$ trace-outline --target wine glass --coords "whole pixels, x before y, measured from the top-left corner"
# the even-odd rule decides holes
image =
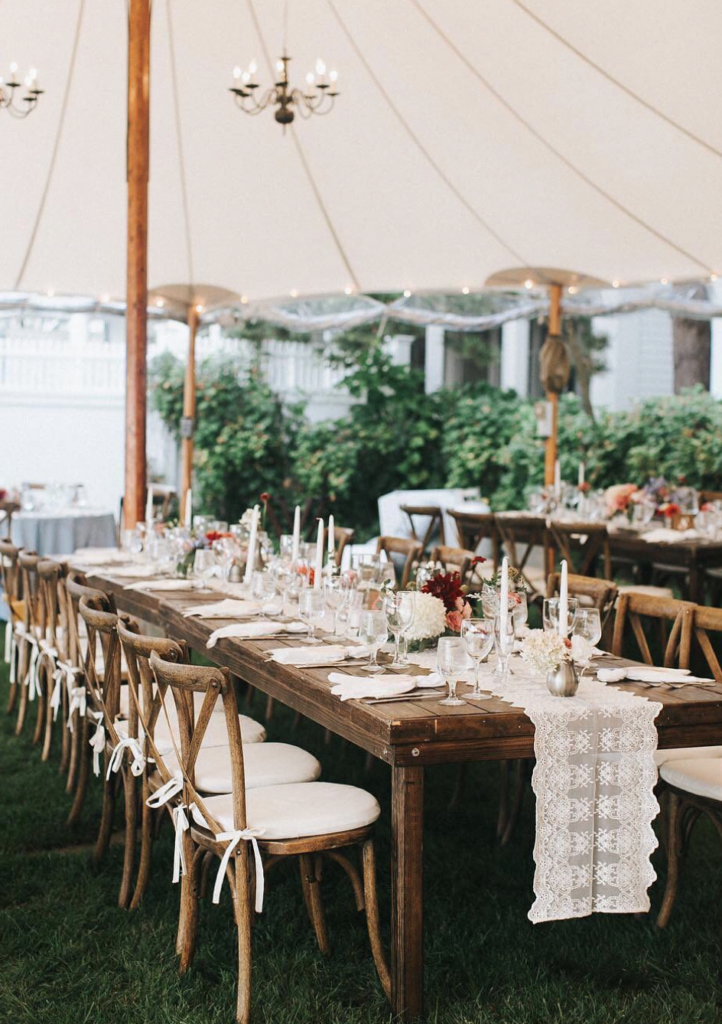
[[[216,558],[213,550],[201,548],[195,551],[193,566],[194,575],[201,579],[207,584],[214,575],[216,571]]]
[[[523,636],[528,618],[528,605],[526,592],[521,589],[509,594],[509,609],[512,614],[516,636]]]
[[[505,617],[498,615],[494,621],[494,627],[495,647],[498,655],[497,674],[501,676],[502,682],[506,682],[509,673],[508,664],[509,658],[514,649],[515,633],[513,615],[508,613]]]
[[[331,639],[340,640],[344,638],[341,628],[343,622],[339,620],[339,614],[349,595],[349,581],[347,577],[341,576],[327,576],[324,581],[324,592],[327,608],[334,613],[334,633]]]
[[[402,591],[395,593],[389,594],[384,598],[383,606],[387,616],[389,628],[394,637],[395,651],[393,660],[389,668],[395,670],[407,667],[408,662],[401,657],[400,646],[400,638],[409,628],[413,621],[415,606],[414,602],[415,596],[414,591]]]
[[[543,626],[546,631],[550,631],[559,632],[559,598],[545,598],[543,604]],[[567,635],[572,633],[577,612],[578,606],[578,599],[573,597],[568,597],[568,622]]]
[[[363,594],[351,586],[347,593],[347,597],[336,613],[336,631],[340,637],[356,638],[359,633],[363,603]]]
[[[454,706],[464,705],[464,701],[456,697],[456,690],[459,678],[467,667],[468,663],[467,647],[464,639],[453,637],[441,637],[438,642],[437,655],[437,670],[447,684],[448,688],[448,696],[438,703],[445,705]]]
[[[362,613],[359,637],[369,648],[369,662],[363,669],[373,673],[383,671],[377,660],[378,652],[388,638],[388,625],[386,613],[382,610],[373,610]]]
[[[481,663],[489,655],[494,643],[494,619],[471,618],[462,621],[461,628],[461,637],[465,643],[467,652],[474,663],[474,679],[472,692],[465,695],[475,699],[484,698],[489,695],[480,690]]]
[[[301,620],[309,625],[308,643],[315,644],[320,643],[321,639],[316,636],[316,626],[324,620],[326,608],[323,590],[307,587],[301,591],[299,603],[299,612]]]
[[[578,609],[575,619],[572,634],[583,638],[590,643],[590,654],[582,662],[582,676],[591,663],[591,649],[600,641],[602,634],[601,618],[599,610],[595,608]]]
[[[213,542],[212,547],[213,554],[220,569],[221,576],[224,580],[228,580],[236,549],[234,538],[222,538]]]

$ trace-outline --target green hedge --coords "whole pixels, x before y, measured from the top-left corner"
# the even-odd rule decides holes
[[[532,404],[513,393],[479,383],[425,395],[422,375],[416,370],[393,365],[380,347],[373,345],[345,380],[351,394],[362,399],[343,419],[313,424],[304,419],[302,406],[285,406],[258,374],[243,372],[231,357],[209,359],[199,364],[196,445],[196,493],[203,509],[234,521],[264,491],[284,496],[289,505],[310,496],[324,499],[339,524],[355,527],[362,538],[377,531],[377,496],[396,488],[478,487],[497,510],[524,506],[529,492],[543,481],[543,441],[537,437]],[[648,400],[630,413],[602,413],[595,423],[584,413],[575,395],[563,395],[560,407],[560,453],[563,477],[574,481],[580,459],[586,460],[588,480],[594,488],[627,481],[641,483],[651,476],[684,477],[693,486],[719,490],[722,477],[722,404],[701,389],[691,389],[680,396]],[[161,356],[151,366],[152,401],[170,431],[177,437],[182,408],[183,364],[169,356]]]

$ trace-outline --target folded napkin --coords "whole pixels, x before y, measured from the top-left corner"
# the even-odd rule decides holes
[[[571,649],[573,662],[584,662],[594,658],[603,656],[607,653],[593,645],[588,639],[579,635],[573,635],[571,639]]]
[[[321,647],[305,648],[277,648],[269,652],[272,660],[280,664],[302,667],[321,667],[338,663],[349,657],[362,657],[368,655],[368,651],[361,647],[349,648],[338,645],[325,645]]]
[[[112,567],[111,576],[121,578],[147,578],[159,575],[159,569],[157,565],[146,563],[135,563],[137,564],[123,565]]]
[[[132,557],[127,551],[123,551],[116,548],[93,548],[92,547],[77,549],[73,554],[72,559],[85,565],[91,566],[96,565],[106,565],[118,562],[125,563],[129,561]]]
[[[261,609],[261,604],[255,601],[237,600],[228,598],[219,602],[203,604],[187,608],[184,612],[184,617],[198,616],[205,619],[218,618],[242,618],[256,615]]]
[[[207,648],[213,648],[220,639],[227,638],[258,639],[271,635],[275,635],[280,633],[299,634],[308,632],[307,626],[300,622],[294,622],[281,624],[267,619],[261,619],[252,622],[244,623],[237,623],[215,630],[210,636],[207,642]]]
[[[711,679],[692,676],[687,669],[672,669],[652,666],[636,667],[629,667],[602,669],[598,670],[597,678],[604,683],[614,683],[626,680],[650,683],[672,683],[678,685],[715,682]]]
[[[410,692],[416,687],[416,679],[412,677],[406,677],[383,675],[373,677],[353,676],[331,672],[328,680],[333,684],[331,692],[343,701],[368,697],[391,697]]]
[[[145,591],[191,591],[200,589],[201,585],[198,581],[183,579],[158,579],[154,580],[141,580],[124,586],[123,590]]]
[[[662,529],[654,529],[645,533],[641,534],[643,541],[650,543],[674,543],[683,540],[699,539],[700,535],[696,529],[678,530],[660,528]]]

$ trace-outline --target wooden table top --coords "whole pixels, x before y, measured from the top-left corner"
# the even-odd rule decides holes
[[[109,569],[87,571],[88,583],[114,596],[118,609],[163,629],[169,637],[186,640],[189,646],[271,696],[394,766],[417,766],[450,762],[533,757],[534,726],[524,712],[491,695],[488,700],[467,702],[461,707],[443,706],[436,700],[402,701],[371,705],[358,700],[341,701],[330,692],[329,671],[354,673],[354,667],[347,665],[310,669],[282,665],[267,660],[266,651],[278,646],[300,646],[293,638],[262,640],[223,639],[211,650],[206,649],[207,638],[215,630],[236,620],[185,618],[182,613],[188,606],[219,601],[219,593],[134,591],[124,589],[129,579],[114,580]],[[679,690],[650,689],[641,684],[624,684],[623,689],[663,704],[657,723],[660,748],[722,743],[722,683],[709,688],[689,686]],[[605,665],[630,664],[611,657]],[[409,671],[425,674],[423,669],[413,668]]]

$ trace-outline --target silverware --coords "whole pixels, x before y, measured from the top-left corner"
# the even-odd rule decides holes
[[[446,692],[445,688],[435,692],[431,692],[427,691],[419,694],[409,693],[396,696],[387,696],[375,698],[362,698],[364,703],[371,704],[417,700],[439,700]]]

